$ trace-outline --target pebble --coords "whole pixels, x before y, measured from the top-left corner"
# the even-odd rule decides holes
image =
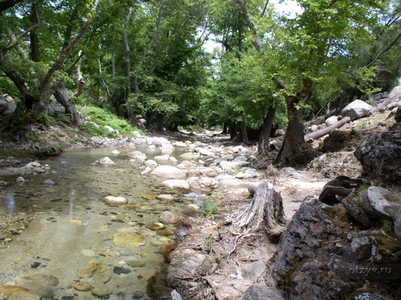
[[[21,177],[17,177],[16,179],[16,183],[21,184],[22,184],[26,181],[25,180],[24,178],[20,176]]]
[[[73,288],[78,291],[88,291],[92,289],[93,288],[89,283],[85,282],[81,282],[83,281],[79,282],[73,285]]]
[[[130,269],[118,266],[115,266],[113,269],[113,273],[118,274],[116,275],[127,274],[131,273],[131,270]]]
[[[35,262],[37,261],[34,262],[31,264],[31,268],[35,268],[34,269],[38,268],[41,264],[40,262]]]

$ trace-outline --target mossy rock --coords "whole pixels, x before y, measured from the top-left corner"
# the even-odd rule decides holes
[[[51,157],[60,155],[64,151],[64,147],[63,146],[58,144],[57,145],[53,145],[47,144],[49,145],[34,145],[32,148],[32,154],[38,157]]]
[[[331,132],[328,137],[324,139],[323,143],[321,145],[320,150],[326,153],[327,152],[337,152],[342,150],[349,144],[353,137],[354,133],[349,131],[341,131],[338,130]]]

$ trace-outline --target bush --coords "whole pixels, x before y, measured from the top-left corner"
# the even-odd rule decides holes
[[[104,136],[115,137],[119,134],[125,135],[129,135],[135,130],[133,126],[125,120],[118,117],[114,114],[102,108],[94,106],[86,106],[81,108],[81,110],[86,116],[90,121],[80,127],[89,134],[95,136]],[[118,131],[118,133],[111,132],[104,127],[109,126]]]

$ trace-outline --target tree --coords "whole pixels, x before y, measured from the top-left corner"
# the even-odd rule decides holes
[[[34,0],[27,6],[29,13],[14,11],[5,17],[16,20],[14,28],[3,27],[2,37],[6,35],[5,30],[10,31],[9,43],[0,50],[0,69],[15,86],[20,94],[21,100],[18,107],[20,111],[28,111],[36,115],[45,112],[50,96],[60,87],[61,73],[62,69],[70,55],[95,22],[98,9],[99,0],[92,1],[70,1],[59,3],[59,12],[52,6],[57,5],[50,1]],[[72,35],[74,20],[67,24],[64,19],[71,9],[71,16],[77,17],[78,7],[82,11],[80,28]],[[58,31],[64,26],[65,30],[64,40],[58,39],[54,45],[47,39],[53,35],[53,30]],[[53,29],[45,25],[45,22],[41,22],[41,18],[56,21]],[[29,47],[29,55],[25,55],[27,51],[23,42],[28,33],[30,38]],[[24,31],[24,23],[29,20],[30,27]],[[51,49],[52,55],[45,57],[46,51]],[[25,14],[22,19],[15,16],[19,13]],[[66,93],[58,93],[58,98]],[[73,122],[77,119],[72,116]],[[70,104],[69,109],[74,108]],[[64,100],[68,102],[69,98]]]

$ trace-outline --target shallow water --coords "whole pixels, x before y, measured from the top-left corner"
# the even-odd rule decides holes
[[[57,286],[43,288],[43,280],[26,282],[24,286],[50,299],[149,299],[169,299],[169,290],[162,285],[157,288],[158,296],[148,296],[149,279],[158,273],[162,273],[165,266],[164,259],[160,251],[160,246],[172,240],[173,236],[162,236],[145,227],[150,223],[158,222],[160,213],[166,210],[178,210],[181,204],[179,201],[171,203],[163,202],[154,198],[156,194],[164,191],[150,179],[141,176],[139,168],[130,162],[125,153],[130,150],[120,149],[122,154],[118,155],[111,154],[112,149],[96,149],[96,150],[65,153],[61,156],[41,163],[48,163],[51,169],[48,175],[26,176],[26,181],[23,185],[14,184],[8,187],[0,200],[0,215],[22,212],[33,214],[34,218],[28,229],[14,239],[6,248],[0,249],[0,285],[13,284],[21,284],[21,276],[37,273],[52,275],[58,278],[59,282]],[[105,294],[111,294],[108,298],[94,296],[90,291],[80,292],[71,287],[80,280],[80,271],[90,263],[101,266],[103,274],[81,279],[89,283]],[[131,236],[139,236],[144,238],[144,245],[128,247],[114,244],[112,237],[119,233],[125,233]],[[102,203],[101,198],[108,195],[123,196],[129,201],[129,206],[112,207]],[[116,164],[111,166],[99,166],[92,163],[105,156],[109,156]],[[52,179],[57,185],[49,186],[42,183],[46,179]],[[123,273],[119,272],[115,267],[122,267]],[[138,261],[128,266],[129,261]]]

